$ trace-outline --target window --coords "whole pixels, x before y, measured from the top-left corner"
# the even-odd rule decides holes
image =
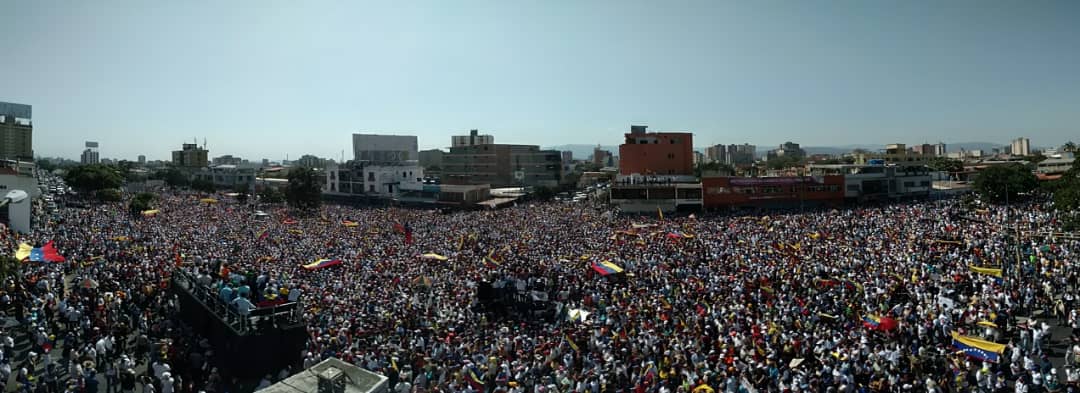
[[[674,157],[675,157],[673,153],[669,153],[667,158],[670,159],[674,159]]]
[[[851,184],[853,185],[848,185],[847,188],[848,191],[858,191],[860,190],[860,186],[857,184]]]
[[[920,184],[921,187],[926,187],[930,186],[930,182],[928,181],[921,181]]]
[[[905,188],[910,188],[914,187],[915,183],[916,182],[911,181],[907,181],[903,183]]]
[[[373,185],[369,185],[369,191],[371,192],[375,192],[375,186]]]
[[[406,178],[407,176],[407,174],[404,170],[402,173],[402,178]]]
[[[367,180],[370,181],[375,181],[375,179],[374,172],[368,172],[368,176]]]
[[[670,138],[670,143],[672,144],[676,144],[677,142],[677,140],[673,138],[671,140]]]

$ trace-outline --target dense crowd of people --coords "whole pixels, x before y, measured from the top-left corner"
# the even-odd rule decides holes
[[[1056,325],[1077,328],[1078,241],[1039,236],[1055,227],[1055,215],[1038,202],[966,210],[953,200],[791,213],[654,217],[626,216],[591,204],[528,204],[497,210],[445,214],[437,210],[324,206],[317,212],[293,215],[284,207],[266,208],[266,217],[224,196],[209,204],[193,193],[162,193],[158,215],[132,215],[121,202],[39,216],[33,235],[0,234],[2,249],[53,241],[66,263],[25,263],[20,275],[7,275],[2,302],[19,324],[0,334],[3,367],[26,391],[235,392],[251,387],[217,369],[213,347],[177,320],[176,300],[166,292],[173,269],[188,269],[242,311],[290,300],[302,300],[310,338],[300,366],[269,375],[257,386],[264,387],[331,356],[388,376],[392,392],[626,392],[856,392],[1077,391],[1080,376],[1072,366],[1062,375],[1049,363],[1049,336]],[[540,290],[550,299],[551,311],[545,318],[484,307],[476,293],[485,283],[507,288]],[[956,350],[953,333],[1006,344],[996,360]],[[13,352],[11,329],[23,329],[33,344],[25,362]],[[343,263],[311,271],[302,267],[322,258]],[[592,266],[606,260],[624,271],[610,274]]]

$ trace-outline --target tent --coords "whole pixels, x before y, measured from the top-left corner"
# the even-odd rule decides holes
[[[614,274],[623,273],[625,269],[609,261],[605,261],[601,262],[592,264],[592,269],[598,272],[602,276],[606,276]]]

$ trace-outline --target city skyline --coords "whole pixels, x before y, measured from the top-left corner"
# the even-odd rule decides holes
[[[34,105],[35,154],[78,159],[84,140],[100,141],[102,158],[164,160],[184,142],[207,139],[211,156],[231,154],[253,160],[308,154],[336,159],[349,150],[352,133],[416,135],[421,150],[450,146],[450,137],[476,129],[505,143],[551,146],[567,144],[617,144],[632,123],[648,125],[652,131],[693,132],[697,147],[738,142],[772,147],[789,140],[806,146],[973,141],[1006,144],[1017,137],[1030,137],[1033,146],[1054,146],[1076,138],[1080,116],[1073,108],[1080,100],[1080,54],[1069,48],[1080,39],[1080,3],[1046,2],[1037,7],[1009,2],[876,4],[857,2],[788,4],[691,2],[674,7],[646,2],[617,2],[510,4],[494,2],[420,3],[404,7],[371,4],[309,3],[265,7],[253,2],[160,4],[111,1],[91,4],[35,2],[4,4],[4,12],[15,16],[0,26],[0,52],[16,54],[0,68],[6,80],[0,100]]]

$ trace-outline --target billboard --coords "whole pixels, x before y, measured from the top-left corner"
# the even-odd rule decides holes
[[[32,109],[31,105],[20,104],[14,103],[0,102],[0,115],[7,116],[12,116],[16,118],[31,119]]]
[[[85,147],[88,148],[98,148],[98,142],[87,141],[86,143],[85,141]]]

